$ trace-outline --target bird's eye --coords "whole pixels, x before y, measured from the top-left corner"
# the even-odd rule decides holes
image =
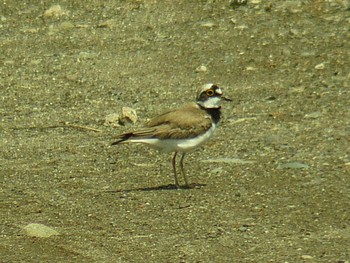
[[[206,91],[206,95],[209,97],[213,96],[215,92],[211,89],[210,89]]]

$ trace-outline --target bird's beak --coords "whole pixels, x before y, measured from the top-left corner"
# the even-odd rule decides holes
[[[231,102],[233,100],[222,96],[221,95],[221,99],[225,101]]]

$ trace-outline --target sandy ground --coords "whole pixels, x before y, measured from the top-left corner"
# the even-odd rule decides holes
[[[319,1],[272,1],[248,0],[247,4],[238,6],[226,1],[91,1],[4,1],[0,2],[0,177],[1,181],[0,204],[0,262],[349,262],[350,258],[350,92],[350,2],[338,0]],[[170,154],[162,154],[138,145],[109,146],[114,135],[139,126],[150,117],[193,99],[197,88],[207,82],[216,82],[234,102],[223,105],[223,118],[214,138],[205,146],[187,157],[185,166],[193,189],[174,190]],[[107,115],[121,112],[122,107],[132,107],[138,114],[139,122],[119,127],[104,124]],[[31,223],[41,223],[57,231],[59,235],[46,238],[29,236],[22,228]]]

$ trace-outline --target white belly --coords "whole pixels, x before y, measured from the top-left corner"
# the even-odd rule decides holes
[[[130,139],[129,142],[141,143],[146,144],[151,147],[159,150],[163,152],[187,152],[191,151],[200,146],[208,140],[213,134],[215,129],[216,129],[216,125],[214,123],[211,128],[205,132],[205,133],[193,138],[185,139],[162,139],[162,140],[155,138],[142,138],[144,139],[138,138]]]

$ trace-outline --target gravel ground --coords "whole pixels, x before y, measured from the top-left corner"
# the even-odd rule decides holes
[[[154,0],[112,1],[13,1],[0,2],[0,176],[1,180],[0,205],[0,262],[350,262],[350,106],[350,2],[338,0],[282,1],[255,0],[241,1],[158,1]],[[198,86],[209,82],[216,82],[234,102],[223,104],[223,118],[213,140],[185,158],[188,177],[194,188],[177,190],[172,187],[171,155],[159,153],[139,145],[125,145],[110,147],[114,135],[139,126],[150,117],[193,99]],[[104,124],[107,115],[121,113],[122,106],[137,110],[138,123],[116,127]],[[33,236],[26,230],[31,223],[44,225],[58,232],[50,237]]]

